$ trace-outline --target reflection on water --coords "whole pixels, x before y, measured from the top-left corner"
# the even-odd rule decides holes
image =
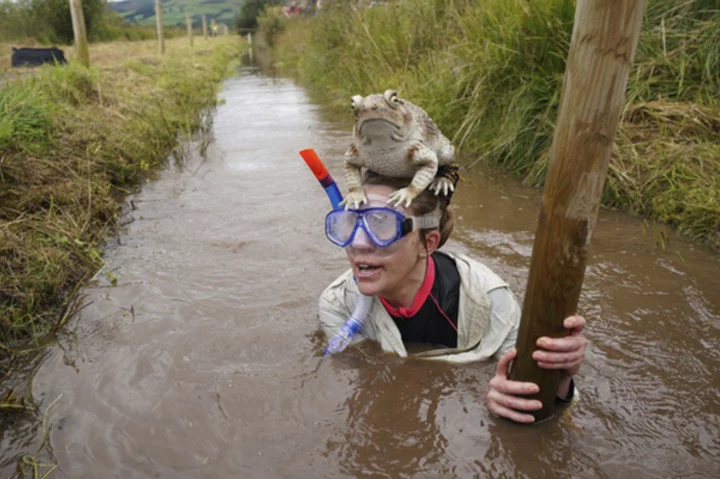
[[[322,223],[329,202],[296,152],[313,146],[342,185],[342,156],[350,137],[349,118],[337,120],[293,83],[245,69],[224,84],[224,104],[216,111],[207,159],[189,158],[184,167],[172,166],[130,199],[135,205],[117,245],[107,253],[108,268],[85,292],[88,304],[74,324],[74,337],[49,351],[32,385],[43,412],[58,397],[47,413],[48,439],[37,460],[59,464],[52,477],[488,477],[707,478],[719,476],[720,304],[717,256],[687,243],[661,226],[644,225],[638,219],[603,209],[595,233],[579,312],[588,318],[589,358],[578,378],[582,401],[558,419],[528,428],[489,417],[484,405],[484,388],[496,369],[494,364],[451,365],[383,355],[374,344],[365,344],[333,359],[319,356],[324,342],[317,333],[317,296],[346,266],[344,253],[323,240]],[[448,249],[467,253],[493,267],[522,299],[540,194],[490,172],[465,175],[454,200],[459,219]],[[0,436],[0,474],[10,476],[19,457],[41,445],[43,433],[39,418],[18,422]],[[670,243],[664,248],[654,240],[662,229]],[[109,270],[118,279],[115,287],[104,274]]]

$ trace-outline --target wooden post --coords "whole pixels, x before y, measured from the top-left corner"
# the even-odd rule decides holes
[[[82,9],[82,0],[69,0],[70,2],[71,19],[74,33],[74,39],[76,55],[79,60],[84,66],[89,67],[89,54],[87,40],[84,17]]]
[[[510,379],[533,382],[539,385],[540,393],[530,397],[543,402],[543,409],[534,413],[536,420],[544,419],[554,414],[555,398],[560,378],[560,371],[540,369],[530,355],[537,349],[536,342],[540,336],[560,337],[568,335],[562,325],[564,318],[575,312],[582,285],[592,232],[596,222],[612,147],[616,133],[628,79],[642,24],[646,0],[577,0],[573,31],[562,89],[559,113],[550,155],[550,162],[534,245],[517,344],[519,354],[512,366]]]
[[[251,48],[252,46],[252,32],[248,32],[248,43]]]
[[[164,55],[165,51],[164,35],[163,26],[162,7],[161,0],[155,0],[156,23],[157,27],[158,46],[160,55]]]
[[[207,29],[207,24],[206,15],[202,15],[202,30],[204,39],[207,40],[208,36]]]
[[[191,48],[192,47],[194,46],[193,36],[192,21],[189,13],[186,13],[186,19],[188,36]]]

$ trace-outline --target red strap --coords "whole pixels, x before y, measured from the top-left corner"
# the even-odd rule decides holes
[[[430,298],[432,299],[436,306],[439,311],[442,315],[456,332],[457,333],[459,333],[458,329],[454,323],[452,321],[441,308],[438,302],[432,294],[430,294]]]

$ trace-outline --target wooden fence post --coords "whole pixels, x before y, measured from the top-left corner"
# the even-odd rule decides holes
[[[186,13],[186,17],[187,29],[190,46],[192,47],[194,46],[193,33],[192,24],[192,20],[189,13]]]
[[[202,30],[204,39],[207,40],[208,36],[207,28],[207,24],[206,15],[202,15]]]
[[[88,48],[84,17],[82,9],[82,0],[70,0],[71,19],[73,28],[76,55],[79,60],[84,66],[89,67],[89,52]]]
[[[519,354],[512,366],[510,379],[533,382],[539,385],[540,393],[530,397],[543,402],[543,409],[533,413],[537,421],[554,415],[555,398],[560,378],[560,371],[540,369],[530,355],[537,349],[536,342],[540,336],[560,337],[568,334],[562,325],[564,318],[575,312],[582,285],[592,232],[596,223],[612,147],[623,104],[625,91],[641,28],[646,0],[577,0],[573,31],[562,89],[559,113],[550,154],[550,161],[532,256],[517,344]]]
[[[156,23],[157,27],[158,46],[160,55],[164,55],[165,51],[164,34],[163,28],[164,29],[162,13],[162,7],[161,0],[155,0]]]

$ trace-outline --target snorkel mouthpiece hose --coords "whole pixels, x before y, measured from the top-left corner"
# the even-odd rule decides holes
[[[351,342],[354,335],[358,333],[361,328],[368,314],[373,298],[359,293],[353,312],[340,329],[330,340],[328,346],[324,351],[324,355],[338,353],[344,350]],[[333,209],[339,209],[343,198],[334,180],[316,153],[313,149],[304,149],[299,152],[306,163],[325,190]]]
[[[369,310],[373,297],[360,294],[357,299],[354,311],[351,315],[345,322],[340,329],[330,340],[327,347],[324,352],[324,355],[338,353],[342,351],[352,342],[352,338],[357,334],[362,327]]]
[[[339,209],[343,198],[334,180],[316,153],[313,149],[304,149],[299,152],[302,157],[317,179],[323,187],[331,203],[333,209]]]

